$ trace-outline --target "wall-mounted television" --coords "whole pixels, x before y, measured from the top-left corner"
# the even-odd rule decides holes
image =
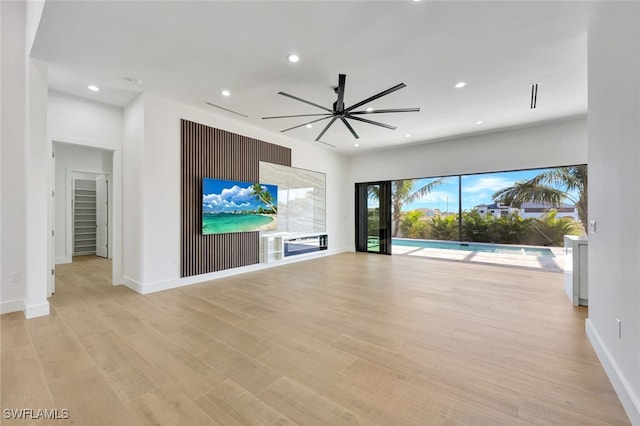
[[[278,192],[276,185],[263,184],[221,179],[203,178],[202,187],[202,235],[242,232],[277,230],[277,196]]]

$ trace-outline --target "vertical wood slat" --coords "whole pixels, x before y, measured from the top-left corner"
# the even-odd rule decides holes
[[[259,182],[259,162],[264,161],[287,166],[291,166],[291,150],[287,148],[182,119],[181,124],[181,264],[181,276],[185,277],[259,263],[259,232],[250,232],[206,235],[202,235],[201,227],[202,219],[202,179],[206,177],[253,182]]]

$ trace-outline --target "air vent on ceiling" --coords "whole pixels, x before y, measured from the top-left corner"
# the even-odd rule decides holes
[[[210,102],[205,102],[205,104],[206,104],[213,107],[218,108],[231,113],[247,118],[248,118],[248,115],[229,109],[212,103]]]
[[[531,94],[530,109],[535,109],[537,106],[537,101],[538,93],[539,83],[533,83],[535,84],[531,84]]]

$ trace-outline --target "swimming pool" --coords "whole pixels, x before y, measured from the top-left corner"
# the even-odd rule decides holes
[[[470,251],[501,254],[516,254],[539,257],[555,257],[553,253],[550,249],[542,247],[521,246],[481,243],[468,243],[452,241],[442,241],[392,238],[392,245],[413,247],[426,248],[455,250]]]

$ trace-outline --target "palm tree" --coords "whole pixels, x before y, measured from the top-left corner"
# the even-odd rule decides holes
[[[519,208],[524,202],[535,202],[558,206],[567,201],[574,203],[577,209],[579,219],[586,228],[588,217],[587,187],[588,175],[587,165],[575,166],[559,167],[541,173],[528,181],[515,182],[513,186],[502,189],[493,194],[494,201]]]
[[[392,237],[397,237],[398,232],[402,215],[402,207],[407,204],[411,203],[417,199],[425,196],[431,192],[434,188],[444,183],[447,177],[442,177],[436,179],[429,183],[415,190],[413,188],[416,181],[412,179],[406,180],[398,180],[392,181],[391,195],[392,201]],[[368,188],[368,195],[369,199],[380,200],[379,185],[370,185]]]
[[[273,213],[277,213],[277,207],[274,203],[274,199],[270,192],[264,187],[257,183],[252,185],[251,189],[253,194],[257,200],[262,202],[270,208]]]
[[[445,182],[446,177],[438,178],[427,184],[426,184],[415,190],[414,189],[415,180],[398,180],[392,181],[392,236],[397,237],[398,232],[402,216],[402,207],[407,204],[410,204],[419,198],[424,197],[432,191],[436,187]]]

